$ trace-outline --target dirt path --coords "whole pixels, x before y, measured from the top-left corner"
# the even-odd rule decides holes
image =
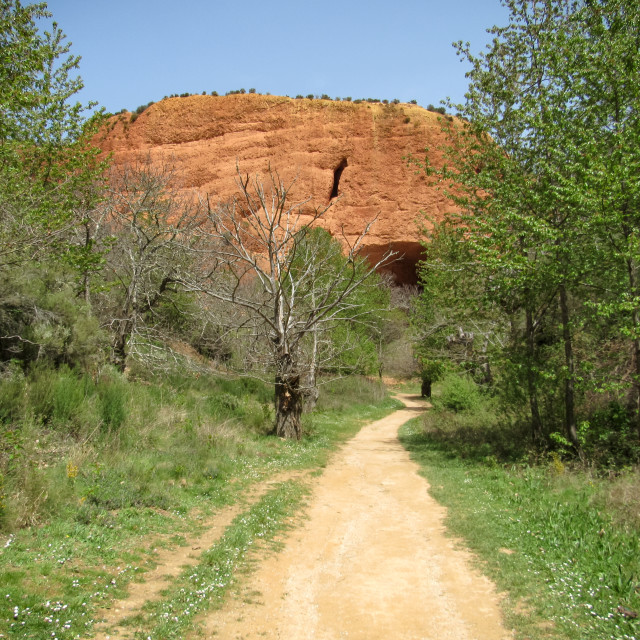
[[[144,582],[140,583],[131,582],[128,586],[128,594],[125,599],[115,601],[109,608],[98,612],[97,617],[103,620],[94,628],[95,634],[92,640],[127,640],[133,636],[134,630],[122,624],[125,619],[139,613],[147,602],[161,600],[161,592],[170,586],[172,580],[182,573],[186,567],[195,566],[199,561],[201,554],[213,546],[223,535],[227,527],[231,525],[234,518],[260,499],[273,485],[287,480],[304,477],[305,472],[287,472],[278,475],[262,485],[253,488],[241,503],[222,509],[204,524],[204,533],[198,536],[188,536],[184,546],[178,548],[160,549],[155,558],[156,567],[144,574]]]
[[[425,407],[418,397],[400,396],[408,408],[363,428],[334,458],[316,484],[308,510],[308,520],[286,538],[284,551],[262,560],[257,571],[243,582],[243,591],[220,610],[206,615],[204,637],[219,640],[283,639],[288,640],[352,638],[366,640],[412,639],[504,640],[513,636],[502,625],[495,588],[472,567],[472,557],[444,535],[444,509],[427,494],[428,485],[397,439],[397,428]]]

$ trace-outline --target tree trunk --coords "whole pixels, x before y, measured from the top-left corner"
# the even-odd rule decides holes
[[[640,339],[637,338],[633,340],[633,347],[634,373],[633,378],[634,400],[633,408],[638,438],[640,442]],[[640,314],[636,309],[633,314],[634,318],[634,325],[637,332],[640,327]]]
[[[566,436],[578,453],[580,448],[577,433],[575,414],[574,362],[567,293],[565,285],[563,282],[559,287],[562,325],[565,359],[566,374],[565,381],[565,410],[564,423]]]
[[[277,436],[288,439],[301,439],[301,417],[303,409],[304,395],[300,385],[300,376],[296,374],[276,375],[275,390],[275,397],[276,419],[275,431]]]
[[[303,412],[311,412],[316,406],[319,395],[319,391],[317,385],[317,376],[318,340],[317,331],[313,329],[312,336],[312,347],[311,360],[307,374],[303,377],[303,383],[304,389],[303,393],[304,397]],[[315,304],[315,297],[312,293],[312,304]]]
[[[636,305],[632,312],[632,326],[633,330],[632,349],[632,362],[633,366],[632,383],[632,400],[631,405],[635,420],[638,438],[640,441],[640,310]],[[639,289],[637,273],[638,269],[636,261],[631,258],[627,259],[627,265],[630,289],[631,294],[636,298]]]
[[[542,422],[539,410],[537,395],[537,390],[534,367],[536,353],[535,342],[535,328],[533,318],[533,313],[530,309],[526,309],[526,333],[527,355],[526,371],[529,400],[531,414],[532,440],[537,445],[541,444],[543,431],[542,426]]]
[[[127,344],[131,335],[131,322],[128,320],[124,320],[119,323],[119,327],[117,333],[114,338],[112,346],[111,362],[121,373],[125,372],[127,353]]]
[[[315,408],[320,394],[318,389],[314,382],[308,385],[305,384],[305,388],[303,392],[304,401],[303,406],[303,412],[306,413],[311,412]]]
[[[483,375],[482,383],[489,386],[493,383],[493,378],[489,358],[487,354],[489,339],[486,335],[483,342],[480,360],[480,365]]]

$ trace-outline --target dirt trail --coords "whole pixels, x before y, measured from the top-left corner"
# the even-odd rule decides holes
[[[219,640],[283,639],[288,640],[353,638],[364,640],[428,640],[504,640],[513,636],[502,624],[497,597],[492,583],[472,568],[472,556],[444,535],[444,509],[427,494],[428,485],[397,439],[397,428],[425,407],[416,396],[400,396],[408,407],[363,428],[334,458],[316,484],[304,524],[289,534],[282,552],[262,560],[256,572],[243,581],[243,591],[220,610],[206,615],[204,637]]]
[[[198,536],[187,536],[186,544],[179,548],[159,549],[155,559],[156,567],[144,574],[144,582],[140,583],[131,582],[128,586],[128,594],[126,598],[114,602],[109,609],[102,610],[96,615],[103,620],[95,628],[94,640],[123,640],[133,637],[134,629],[123,626],[122,622],[128,617],[138,614],[146,602],[161,599],[161,592],[169,586],[172,580],[182,573],[185,567],[195,566],[199,561],[201,554],[213,546],[222,536],[235,517],[255,503],[275,484],[288,480],[303,477],[305,472],[286,472],[276,476],[264,484],[253,488],[242,502],[222,509],[204,524],[204,533]]]

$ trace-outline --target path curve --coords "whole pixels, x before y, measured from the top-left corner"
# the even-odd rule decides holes
[[[400,395],[407,407],[365,427],[337,453],[315,486],[304,523],[287,536],[283,551],[261,560],[258,570],[243,581],[243,591],[219,610],[209,613],[204,620],[204,637],[219,640],[285,639],[290,640],[331,640],[342,638],[365,640],[505,640],[514,636],[503,626],[494,585],[473,568],[473,556],[445,534],[445,509],[428,495],[428,484],[397,439],[397,428],[426,408],[423,401],[417,396]]]

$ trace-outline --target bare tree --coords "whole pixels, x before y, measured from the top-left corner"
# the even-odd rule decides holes
[[[198,199],[193,195],[183,193],[178,189],[173,168],[165,164],[154,165],[148,159],[138,164],[115,170],[110,177],[107,196],[101,208],[95,212],[93,219],[95,227],[93,231],[103,242],[110,242],[112,248],[107,255],[103,272],[110,284],[100,304],[105,321],[112,335],[112,363],[123,371],[129,353],[148,360],[159,349],[166,356],[166,348],[153,346],[165,343],[158,329],[161,323],[157,312],[161,303],[180,305],[180,293],[184,293],[185,272],[191,269],[192,252],[201,236],[197,231],[206,217]]]
[[[344,238],[346,249],[337,265],[336,243],[323,247],[315,241],[311,228],[329,209],[304,209],[309,200],[289,204],[292,185],[286,186],[275,172],[269,170],[266,189],[259,175],[251,179],[238,171],[239,196],[227,205],[213,206],[207,201],[209,251],[197,262],[208,270],[192,283],[192,288],[213,298],[236,306],[238,327],[251,342],[247,366],[261,365],[275,380],[276,435],[283,437],[300,439],[301,435],[301,418],[306,393],[315,387],[315,372],[321,359],[336,355],[335,349],[331,350],[328,338],[332,329],[339,323],[365,322],[366,306],[353,295],[380,266],[391,261],[394,254],[390,250],[373,265],[358,256],[362,241],[374,221],[366,224],[360,235],[350,243]],[[204,286],[205,276],[215,274],[215,286]]]

